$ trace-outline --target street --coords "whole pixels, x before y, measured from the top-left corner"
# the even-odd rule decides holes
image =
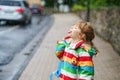
[[[0,26],[0,72],[1,70],[0,75],[0,80],[13,80],[14,74],[15,76],[17,72],[18,73],[21,68],[24,68],[23,65],[26,66],[30,59],[34,53],[35,49],[37,49],[37,45],[38,47],[42,41],[42,40],[44,37],[44,36],[47,32],[48,29],[49,31],[50,25],[51,25],[53,20],[51,16],[49,15],[40,16],[38,15],[34,15],[32,18],[32,24],[27,25],[23,26],[22,26],[18,24],[13,25],[12,23],[12,25],[4,24]],[[28,50],[29,52],[30,53],[30,51],[33,51],[31,55],[29,54],[28,54]],[[27,52],[24,52],[24,50],[27,46]],[[25,61],[27,61],[26,63],[25,65]],[[19,66],[19,68],[17,67],[15,66]],[[37,39],[38,37],[40,39]],[[48,26],[45,25],[47,24]],[[19,64],[18,62],[19,60]],[[36,37],[37,35],[37,38]],[[36,43],[38,44],[35,44]],[[23,52],[25,53],[22,53]]]

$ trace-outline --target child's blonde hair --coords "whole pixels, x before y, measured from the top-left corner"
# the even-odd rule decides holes
[[[82,34],[84,34],[84,38],[83,39],[88,42],[90,43],[91,47],[95,48],[97,51],[98,52],[97,48],[95,46],[92,41],[95,37],[94,30],[90,24],[91,23],[86,22],[82,20],[82,21],[77,22],[75,25],[77,25],[81,31]]]

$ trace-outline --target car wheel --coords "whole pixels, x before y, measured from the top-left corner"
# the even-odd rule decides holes
[[[31,18],[28,22],[28,24],[32,24],[32,20]]]
[[[6,24],[11,25],[12,24],[16,24],[16,21],[12,22],[14,21],[6,21]]]
[[[23,21],[21,21],[20,24],[21,26],[25,26],[27,23],[27,21],[25,20]]]
[[[21,25],[24,26],[28,24],[31,24],[32,22],[31,18],[30,20],[25,20],[21,22]]]
[[[0,27],[1,25],[1,19],[0,21]]]

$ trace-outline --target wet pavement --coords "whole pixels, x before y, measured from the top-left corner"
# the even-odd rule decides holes
[[[61,39],[66,35],[69,28],[72,25],[77,21],[80,19],[81,18],[79,18],[73,14],[56,14],[52,15],[54,18],[54,23],[48,33],[45,37],[39,48],[29,63],[26,68],[23,72],[19,79],[20,80],[49,80],[49,76],[51,72],[57,69],[58,60],[54,53],[55,51],[55,47],[56,41]],[[107,42],[103,40],[98,36],[96,35],[94,42],[99,51],[100,51],[97,56],[94,56],[95,72],[95,80],[120,80],[120,56],[114,50],[111,45]],[[54,76],[54,80],[59,80],[55,78]]]
[[[40,22],[39,19],[40,21],[39,17],[41,16],[38,16],[38,19],[34,18],[33,17],[33,21],[32,25],[27,25],[23,27],[19,26],[20,25],[14,26],[8,26],[8,28],[5,24],[5,26],[1,26],[0,28],[3,31],[0,31],[0,73],[0,80],[18,80],[18,78],[22,71],[25,67],[33,55],[36,51],[37,47],[38,48],[42,41],[45,36],[50,28],[50,27],[53,23],[53,18],[49,15],[45,15],[43,19]],[[1,28],[2,28],[5,27],[7,28],[5,30]],[[37,22],[39,21],[39,25]],[[1,53],[1,52],[5,52],[3,53]],[[36,23],[34,23],[35,21]],[[47,27],[46,25],[47,23]]]

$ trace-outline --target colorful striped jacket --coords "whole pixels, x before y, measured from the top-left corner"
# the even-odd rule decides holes
[[[94,56],[95,51],[96,50],[92,48],[87,44],[85,44],[83,40],[80,41],[74,44],[70,44],[70,40],[72,39],[69,38],[65,38],[64,40],[60,41],[57,42],[56,48],[56,52],[55,52],[57,57],[64,62],[63,63],[61,70],[60,76],[60,80],[93,80],[94,74],[94,65],[92,59],[93,54]]]

